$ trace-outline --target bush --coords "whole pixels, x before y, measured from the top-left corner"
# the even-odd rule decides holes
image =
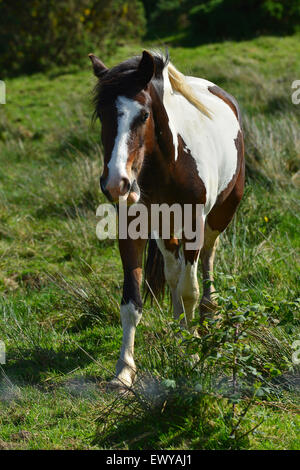
[[[176,33],[181,30],[186,30],[192,34],[195,40],[205,40],[239,38],[268,33],[292,33],[299,28],[300,12],[300,5],[299,0],[186,0],[161,0],[157,2],[153,0],[144,0],[145,9],[149,23],[149,31],[157,33],[157,29],[162,33]]]
[[[22,2],[16,0],[0,1],[0,43],[1,49],[0,64],[1,74],[29,73],[41,70],[53,64],[57,65],[78,64],[86,60],[87,54],[92,50],[101,49],[102,53],[112,52],[118,41],[130,38],[140,38],[144,31],[145,23],[143,6],[140,0],[73,0],[62,0],[58,2],[54,0],[29,0]]]

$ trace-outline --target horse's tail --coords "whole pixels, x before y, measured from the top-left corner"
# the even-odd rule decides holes
[[[145,297],[145,301],[149,295],[151,299],[151,304],[153,301],[153,296],[158,300],[163,299],[165,288],[164,261],[163,256],[158,247],[155,239],[150,238],[147,245],[145,265],[144,299]]]

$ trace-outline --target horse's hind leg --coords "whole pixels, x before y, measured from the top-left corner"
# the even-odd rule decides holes
[[[199,290],[197,276],[197,270],[199,251],[183,249],[183,257],[180,251],[178,239],[174,238],[168,240],[157,240],[158,246],[164,257],[164,269],[165,277],[171,292],[174,316],[177,320],[184,311],[187,323],[188,327],[194,317],[194,313],[199,297]]]
[[[157,242],[159,248],[163,256],[164,260],[164,270],[165,278],[170,289],[171,293],[173,307],[174,317],[176,320],[183,312],[183,307],[181,298],[178,294],[177,290],[181,269],[181,259],[180,254],[179,243],[178,239],[174,237],[169,240],[164,240],[158,239]]]
[[[198,302],[199,296],[199,290],[197,274],[197,270],[199,255],[199,250],[186,250],[184,246],[183,252],[184,256],[182,260],[181,267],[181,271],[177,291],[178,296],[182,298],[187,325],[189,327],[194,317],[194,313]]]
[[[217,309],[217,305],[215,299],[215,290],[213,282],[214,280],[213,274],[213,270],[215,254],[218,243],[218,237],[220,232],[216,230],[212,230],[206,222],[205,228],[204,243],[200,255],[202,268],[203,278],[203,294],[200,305],[200,316],[202,317],[206,314],[213,313]]]
[[[200,314],[202,318],[206,314],[213,313],[217,308],[214,297],[215,290],[213,284],[213,269],[215,253],[219,234],[224,231],[232,219],[242,198],[244,187],[244,161],[243,161],[240,168],[239,173],[232,190],[222,203],[215,205],[207,217],[205,227],[204,245],[201,251],[201,256],[204,286],[203,295],[200,306]]]

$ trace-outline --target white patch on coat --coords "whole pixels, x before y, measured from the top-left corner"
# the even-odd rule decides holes
[[[141,103],[123,96],[119,96],[116,100],[115,104],[117,109],[118,118],[117,133],[111,156],[108,166],[109,170],[107,187],[113,184],[118,184],[122,177],[128,177],[126,167],[128,156],[128,144],[130,137],[130,132],[131,126],[134,120],[138,115],[142,108]]]
[[[172,133],[176,160],[178,156],[178,133],[181,137],[195,160],[199,176],[205,185],[206,193],[205,216],[209,213],[215,203],[218,196],[230,183],[236,171],[237,165],[237,150],[235,143],[240,127],[238,120],[230,107],[222,100],[208,90],[209,86],[215,85],[207,80],[193,77],[186,77],[187,82],[193,89],[196,95],[212,114],[212,120],[207,117],[179,93],[173,91],[168,77],[167,66],[163,72],[164,84],[164,92],[163,101],[169,120],[169,126]]]
[[[199,289],[197,275],[197,270],[199,255],[193,263],[186,262],[180,249],[178,258],[176,258],[175,254],[166,248],[163,240],[157,239],[157,244],[164,258],[164,269],[165,277],[171,292],[175,320],[184,312],[188,323],[192,320],[199,296]]]

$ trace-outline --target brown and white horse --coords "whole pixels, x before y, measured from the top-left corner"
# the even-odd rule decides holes
[[[213,278],[213,264],[218,237],[232,219],[243,194],[244,184],[244,147],[239,108],[235,99],[213,83],[203,79],[183,75],[164,56],[144,51],[141,57],[135,57],[109,69],[94,55],[90,54],[95,75],[99,78],[95,93],[96,113],[102,124],[102,141],[104,149],[104,169],[100,181],[101,189],[111,202],[126,201],[128,205],[141,201],[148,206],[152,204],[203,204],[204,243],[195,250],[187,250],[184,236],[180,242],[174,235],[167,239],[150,240],[145,274],[154,293],[162,289],[164,280],[168,283],[171,293],[175,319],[184,311],[187,323],[192,320],[199,296],[197,277],[197,265],[200,254],[203,274],[203,293],[199,311],[204,314],[215,309]],[[142,277],[142,263],[146,240],[119,239],[119,246],[124,272],[124,284],[120,311],[123,330],[122,346],[113,384],[130,386],[133,382],[136,370],[133,354],[135,332],[142,315],[142,300],[140,292]]]

